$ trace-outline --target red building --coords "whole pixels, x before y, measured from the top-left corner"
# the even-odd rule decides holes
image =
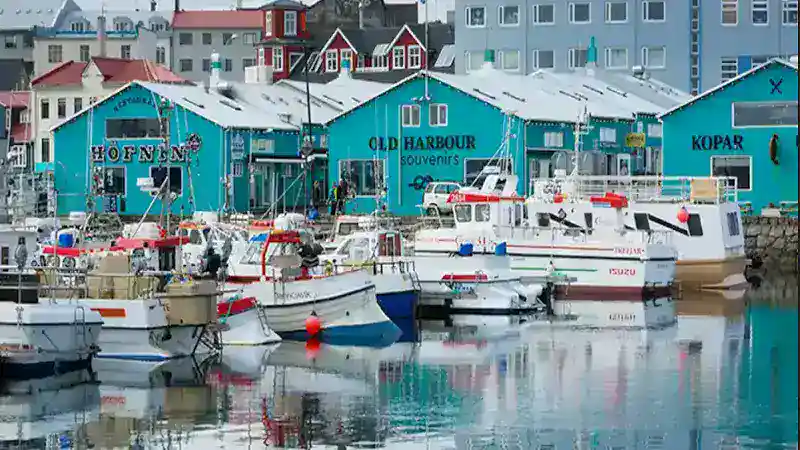
[[[303,59],[306,44],[310,37],[307,25],[307,9],[305,5],[299,2],[291,0],[277,0],[259,8],[263,13],[262,39],[256,46],[257,57],[256,61],[257,65],[271,67],[274,80],[288,78],[291,72]]]

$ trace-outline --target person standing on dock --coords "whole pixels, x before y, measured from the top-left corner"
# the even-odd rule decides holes
[[[338,183],[334,182],[332,186],[331,192],[329,197],[330,205],[330,210],[331,216],[336,216],[337,212],[338,204],[338,196],[339,190]]]

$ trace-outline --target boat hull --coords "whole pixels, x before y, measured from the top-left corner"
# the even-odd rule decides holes
[[[372,279],[375,285],[377,302],[383,311],[391,320],[395,321],[414,318],[419,298],[419,294],[409,274],[391,273],[393,274],[378,274],[373,276]]]
[[[221,331],[221,337],[223,345],[260,345],[280,342],[281,338],[265,324],[259,316],[256,298],[233,298],[218,304],[218,314]]]
[[[676,281],[683,287],[693,289],[739,289],[748,285],[744,274],[747,263],[745,256],[738,256],[719,260],[678,260],[676,270]]]

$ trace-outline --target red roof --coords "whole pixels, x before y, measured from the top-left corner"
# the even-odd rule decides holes
[[[264,22],[264,12],[260,10],[214,10],[204,11],[199,10],[195,11],[180,11],[173,14],[172,29],[247,29],[251,28],[262,29]]]
[[[146,60],[138,59],[134,60],[102,57],[93,57],[92,61],[104,76],[104,82],[123,84],[134,80],[170,83],[190,83],[175,74],[165,67]],[[31,81],[31,86],[57,86],[81,84],[82,76],[86,68],[91,63],[68,61],[54,68]]]
[[[31,141],[32,131],[32,126],[29,124],[16,123],[11,126],[11,135],[15,143],[29,142]]]
[[[0,92],[0,105],[7,107],[14,108],[27,108],[29,104],[30,95],[30,91],[9,91],[7,92]]]

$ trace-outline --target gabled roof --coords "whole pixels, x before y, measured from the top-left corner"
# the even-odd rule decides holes
[[[27,108],[29,105],[30,95],[30,91],[9,91],[5,92],[0,92],[0,105],[9,108]]]
[[[73,22],[84,20],[88,22],[91,26],[90,32],[96,32],[98,28],[98,18],[103,14],[106,18],[106,30],[113,33],[115,30],[115,19],[129,19],[134,28],[129,31],[134,31],[137,24],[142,23],[144,27],[148,28],[152,20],[171,22],[173,13],[169,11],[129,10],[75,10],[64,14],[63,19],[59,21],[58,29],[63,31],[70,30]]]
[[[659,115],[659,119],[683,109],[712,94],[723,90],[748,78],[753,75],[767,68],[777,65],[785,66],[797,72],[798,67],[790,62],[779,58],[774,58],[761,65],[755,67],[706,91],[701,94],[690,99],[685,102],[674,107]]]
[[[417,42],[425,50],[425,42],[422,40],[420,40],[407,24],[404,24],[386,48],[388,53],[388,49],[392,48],[400,37],[405,33],[403,32],[408,32]]]
[[[211,10],[179,11],[173,14],[172,29],[261,29],[263,26],[264,15],[263,11],[256,9],[243,9],[241,10]]]
[[[139,59],[135,60],[101,57],[93,57],[89,63],[74,61],[69,61],[61,64],[31,81],[31,86],[38,87],[64,86],[81,84],[83,73],[93,63],[103,75],[105,83],[119,83],[123,84],[135,80],[152,81],[164,83],[190,83],[175,74],[165,67],[146,60]]]
[[[343,32],[341,29],[337,27],[320,49],[319,52],[324,53],[333,42],[337,36],[341,36],[342,38],[353,51],[357,52],[358,50]]]
[[[63,0],[3,0],[0,4],[0,29],[5,30],[26,30],[35,27],[50,27],[54,26],[56,20],[63,7],[67,2]]]
[[[350,29],[337,28],[327,41],[318,51],[324,52],[336,37],[336,33],[340,33],[349,46],[356,52],[372,54],[377,45],[385,44],[387,49],[394,45],[404,32],[409,32],[424,48],[425,42],[425,24],[405,25],[397,27]],[[428,25],[428,46],[432,49],[439,49],[445,45],[454,43],[454,30],[452,24],[432,23]]]

